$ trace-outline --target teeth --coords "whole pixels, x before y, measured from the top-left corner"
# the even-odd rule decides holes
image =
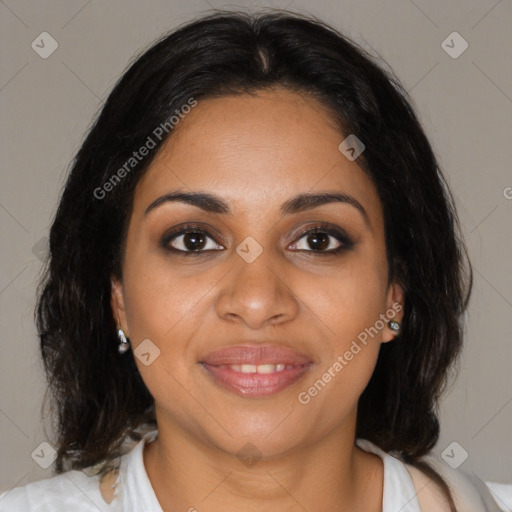
[[[268,374],[276,372],[283,371],[287,366],[284,364],[276,364],[278,365],[270,364],[253,365],[249,364],[244,364],[240,365],[228,365],[229,368],[234,371],[244,373],[253,373]],[[287,365],[291,368],[294,367],[291,365]]]
[[[257,373],[272,373],[281,371],[285,369],[285,365],[283,364],[273,365],[275,364],[264,364],[262,365],[258,365],[257,368]]]

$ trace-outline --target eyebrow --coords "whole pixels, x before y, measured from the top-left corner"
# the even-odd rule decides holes
[[[280,210],[283,216],[299,213],[306,211],[331,203],[342,203],[351,205],[360,212],[369,228],[371,228],[368,214],[360,202],[353,197],[349,195],[335,191],[327,191],[319,193],[303,193],[295,196],[283,203]],[[147,207],[144,213],[145,216],[161,205],[168,202],[181,202],[195,206],[207,212],[232,216],[233,214],[228,203],[218,196],[204,192],[189,192],[173,191],[158,198]]]

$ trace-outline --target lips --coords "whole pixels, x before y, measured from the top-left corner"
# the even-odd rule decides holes
[[[209,353],[201,359],[200,363],[215,384],[240,396],[249,397],[261,397],[275,394],[296,383],[309,369],[314,364],[307,356],[285,347],[270,345],[239,345],[219,349]]]
[[[243,364],[256,365],[271,364],[275,365],[279,364],[292,365],[305,365],[312,362],[307,356],[288,348],[274,345],[239,345],[224,348],[211,352],[202,358],[200,362],[214,366],[225,365],[239,365]]]

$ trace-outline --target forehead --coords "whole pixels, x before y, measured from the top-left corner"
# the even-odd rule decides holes
[[[284,89],[274,89],[251,95],[247,94],[199,100],[197,105],[181,119],[136,187],[133,211],[141,211],[158,197],[173,190],[195,191],[200,190],[221,196],[231,205],[233,212],[260,209],[264,200],[266,209],[277,210],[287,198],[300,193],[335,189],[354,196],[364,205],[370,217],[381,215],[380,202],[373,183],[355,161],[349,161],[337,148],[345,137],[325,107],[316,100]]]

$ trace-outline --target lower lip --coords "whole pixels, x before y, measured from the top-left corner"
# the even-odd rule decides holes
[[[296,383],[309,369],[312,363],[268,374],[250,373],[243,373],[235,371],[227,367],[222,367],[210,365],[206,363],[201,363],[213,380],[224,388],[240,396],[247,397],[260,397],[273,395]]]

